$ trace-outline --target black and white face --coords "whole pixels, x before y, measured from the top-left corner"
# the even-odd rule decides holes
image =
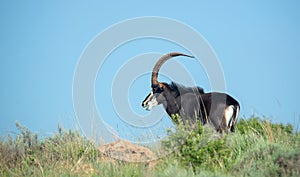
[[[151,91],[142,103],[142,107],[149,111],[153,109],[152,108],[158,105],[158,102],[154,93],[152,92],[154,91]]]
[[[142,107],[149,111],[153,109],[152,108],[162,103],[163,99],[162,91],[164,90],[160,89],[153,89],[144,100],[142,103]]]

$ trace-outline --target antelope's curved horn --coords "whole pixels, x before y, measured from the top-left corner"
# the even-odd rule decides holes
[[[184,56],[192,58],[194,58],[194,57],[189,55],[176,52],[173,52],[162,56],[157,62],[154,67],[152,72],[152,76],[151,80],[152,88],[155,87],[157,87],[159,85],[158,78],[158,73],[162,65],[169,59],[173,57],[180,56]]]

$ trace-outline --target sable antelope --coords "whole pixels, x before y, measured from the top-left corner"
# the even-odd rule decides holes
[[[221,133],[225,131],[226,133],[229,128],[231,132],[235,132],[235,126],[239,112],[240,108],[238,101],[237,101],[229,95],[225,93],[213,92],[205,93],[201,87],[187,87],[177,84],[173,82],[170,84],[158,81],[158,73],[162,65],[169,59],[173,57],[180,56],[184,56],[194,58],[193,56],[175,52],[164,55],[160,58],[155,65],[152,72],[151,84],[152,90],[145,99],[142,103],[142,107],[146,108],[146,110],[150,110],[154,107],[158,105],[163,104],[164,107],[169,116],[178,114],[184,124],[188,123],[193,125],[197,120],[204,124],[211,123],[217,131]],[[178,121],[174,120],[173,121],[178,124]]]

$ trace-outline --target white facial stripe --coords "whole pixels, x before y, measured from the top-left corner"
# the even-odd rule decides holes
[[[157,100],[155,96],[152,96],[152,99],[148,101],[146,107],[147,105],[146,110],[152,110],[152,108],[158,105],[158,104]]]
[[[147,105],[147,103],[151,100],[153,96],[153,92],[151,90],[150,94],[149,94],[144,102],[145,105]]]
[[[148,95],[143,103],[143,105],[146,109],[147,110],[151,110],[153,107],[158,105],[157,99],[156,98],[152,90],[149,95]]]

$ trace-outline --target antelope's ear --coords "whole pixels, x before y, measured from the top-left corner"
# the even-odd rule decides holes
[[[159,83],[159,87],[160,89],[164,89],[165,85],[163,83]]]
[[[159,88],[162,92],[165,88],[165,85],[163,83],[159,83]]]
[[[164,90],[165,86],[163,83],[159,83],[159,84],[152,85],[152,89],[153,93],[160,93]]]

